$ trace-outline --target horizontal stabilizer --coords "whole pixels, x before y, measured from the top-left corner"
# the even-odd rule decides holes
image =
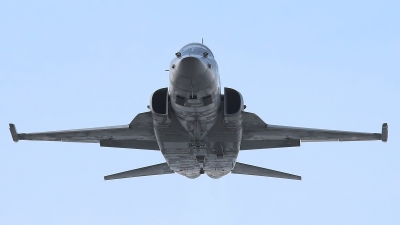
[[[157,175],[170,174],[175,173],[170,168],[167,163],[160,163],[162,164],[158,164],[141,168],[136,169],[119,173],[106,176],[103,178],[106,180],[120,179],[127,178],[145,176]]]
[[[261,176],[278,178],[289,179],[297,180],[301,180],[301,176],[299,176],[282,172],[272,170],[255,166],[245,164],[237,162],[236,162],[235,166],[231,173],[236,174],[250,175]]]

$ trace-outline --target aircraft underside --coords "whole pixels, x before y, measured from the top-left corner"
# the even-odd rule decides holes
[[[138,114],[129,125],[75,130],[33,133],[17,133],[14,123],[9,125],[13,141],[26,140],[58,141],[92,143],[98,143],[103,147],[125,148],[160,151],[167,162],[106,176],[106,180],[177,173],[189,178],[196,178],[205,173],[212,178],[219,178],[230,173],[300,180],[300,176],[272,170],[237,162],[239,151],[273,148],[299,147],[302,142],[379,140],[386,142],[388,138],[388,127],[386,123],[382,124],[382,133],[368,133],[317,129],[281,126],[268,124],[255,114],[246,111],[242,95],[236,90],[227,87],[222,94],[218,66],[210,49],[203,44],[193,43],[185,46],[177,53],[170,65],[170,88],[162,88],[154,92],[150,100],[150,111]]]
[[[216,140],[209,136],[208,132],[213,133],[215,129],[212,129],[205,133],[201,139],[196,140],[189,132],[185,130],[185,134],[180,134],[188,140],[180,142],[159,141],[160,148],[171,169],[177,173],[190,178],[197,178],[202,174],[206,174],[212,178],[219,178],[231,172],[232,169],[235,163],[239,152],[240,140],[235,140],[236,135],[231,135],[231,142],[225,142]],[[223,110],[220,110],[216,122],[217,123],[216,127],[217,129],[219,123],[222,123]],[[171,124],[176,123],[178,127],[180,125],[172,112],[171,119]],[[241,133],[240,128],[239,130],[231,131],[230,134],[235,133]],[[193,123],[201,123],[198,121],[193,121]],[[224,129],[220,129],[221,133]],[[161,133],[164,131],[157,131]]]

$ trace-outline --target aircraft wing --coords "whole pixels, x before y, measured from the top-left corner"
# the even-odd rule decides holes
[[[86,129],[70,130],[56,131],[32,133],[17,133],[16,129],[14,124],[10,124],[10,129],[13,140],[17,142],[21,140],[54,141],[71,142],[96,143],[100,143],[101,146],[110,147],[131,148],[142,149],[159,150],[155,135],[154,134],[152,116],[150,112],[146,112],[137,115],[129,125],[103,127]]]
[[[280,126],[267,124],[255,114],[246,112],[242,112],[243,128],[243,133],[241,150],[245,150],[278,147],[287,147],[300,146],[300,142],[312,142],[335,141],[355,141],[378,140],[387,141],[388,137],[388,126],[385,122],[382,126],[382,133],[372,133],[356,132],[332,130],[317,129],[296,127]]]

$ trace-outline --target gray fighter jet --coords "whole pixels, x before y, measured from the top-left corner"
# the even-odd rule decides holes
[[[212,178],[219,178],[229,173],[302,180],[300,176],[290,174],[245,164],[236,161],[240,151],[271,148],[294,147],[300,146],[301,142],[380,140],[386,142],[388,138],[388,125],[384,122],[381,133],[367,133],[316,129],[282,126],[267,124],[256,114],[244,111],[246,107],[241,94],[236,90],[225,87],[221,95],[220,77],[217,63],[211,50],[203,44],[197,43],[192,43],[184,46],[175,56],[170,65],[169,86],[155,91],[150,98],[149,111],[137,115],[128,125],[87,129],[32,133],[17,133],[14,123],[9,125],[13,141],[26,140],[59,141],[68,142],[99,143],[103,147],[109,147],[139,149],[160,151],[165,158],[166,162],[159,164],[106,176],[104,180],[177,173],[188,178],[196,178],[205,173]]]

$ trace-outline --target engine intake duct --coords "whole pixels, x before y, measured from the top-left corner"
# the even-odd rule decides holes
[[[242,113],[243,109],[243,99],[240,93],[233,89],[224,87],[224,126],[228,129],[237,130],[241,128],[242,119],[241,118]],[[242,134],[238,134],[239,136]]]
[[[154,92],[151,98],[151,108],[152,112],[163,115],[167,114],[168,108],[168,88],[163,88]]]
[[[151,98],[151,105],[150,109],[152,112],[153,121],[153,125],[157,128],[165,128],[169,126],[170,124],[170,120],[168,116],[168,103],[169,99],[168,88],[163,88],[154,92]]]
[[[224,87],[224,99],[225,115],[235,114],[242,111],[243,109],[243,100],[241,94],[237,91],[233,89]]]

